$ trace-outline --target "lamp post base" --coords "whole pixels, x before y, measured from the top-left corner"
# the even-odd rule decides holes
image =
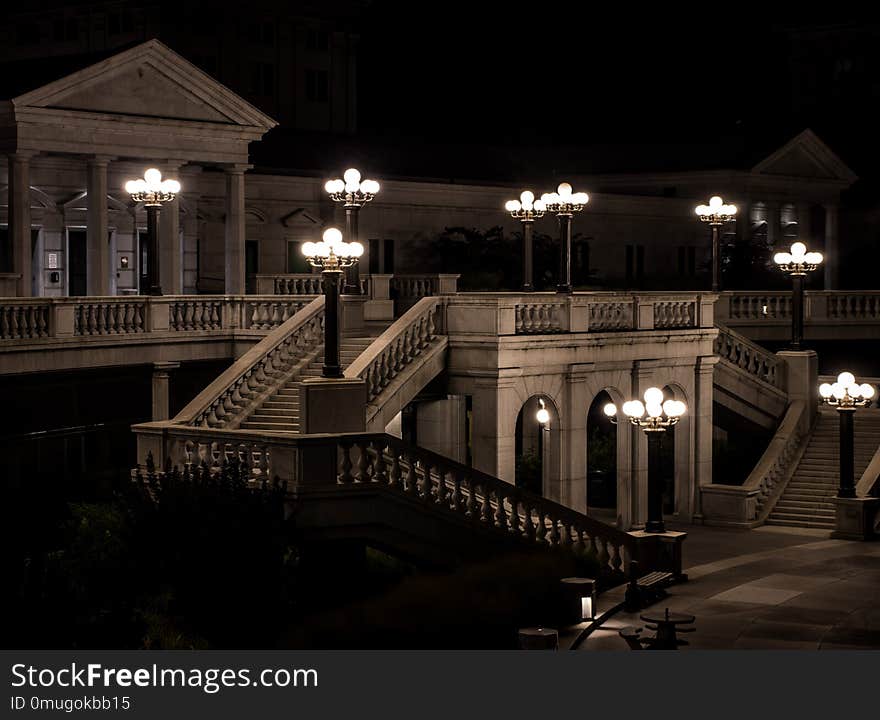
[[[559,294],[572,294],[572,286],[569,284],[561,284],[557,286],[556,292]]]
[[[666,531],[664,522],[661,520],[648,520],[645,526],[644,532],[649,533],[665,533]]]
[[[341,367],[337,365],[328,365],[324,364],[322,368],[322,377],[326,378],[339,379],[344,377],[344,373]]]

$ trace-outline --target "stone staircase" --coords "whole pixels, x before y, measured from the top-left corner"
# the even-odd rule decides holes
[[[767,525],[814,528],[833,530],[835,523],[835,513],[832,498],[837,494],[839,461],[839,424],[837,411],[823,409],[820,413],[815,427],[799,464],[792,477],[766,521]],[[855,483],[858,481],[880,444],[880,410],[874,409],[858,410],[855,417],[854,459]]]
[[[322,376],[323,353],[319,350],[303,362],[298,371],[270,397],[239,425],[242,429],[253,430],[263,430],[298,433],[300,429],[300,410],[299,383],[306,378]],[[371,336],[360,336],[356,337],[343,337],[340,347],[340,363],[343,369],[349,366],[376,338]]]

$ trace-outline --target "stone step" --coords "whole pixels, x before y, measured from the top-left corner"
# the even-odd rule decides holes
[[[771,515],[765,522],[766,525],[776,526],[809,528],[833,530],[834,526],[834,522],[812,521],[792,521],[783,519],[775,518]]]
[[[773,513],[798,512],[809,511],[811,515],[813,510],[827,511],[833,513],[835,505],[831,502],[823,502],[819,501],[815,502],[793,499],[787,497],[783,497],[774,508]]]
[[[830,485],[816,488],[812,487],[802,487],[789,484],[781,497],[787,497],[791,494],[806,498],[819,497],[825,497],[836,492],[836,486]]]
[[[812,510],[808,512],[798,511],[778,512],[774,509],[770,514],[770,518],[778,520],[785,520],[793,522],[809,523],[816,522],[827,522],[833,525],[835,520],[834,511]]]
[[[285,432],[298,432],[299,428],[299,423],[258,422],[253,422],[249,420],[242,423],[243,428],[251,430],[261,430]]]
[[[248,419],[255,419],[258,417],[297,417],[299,414],[299,408],[277,408],[267,404],[260,407],[256,413]]]

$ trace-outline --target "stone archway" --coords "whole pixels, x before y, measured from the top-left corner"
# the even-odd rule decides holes
[[[515,484],[527,491],[549,497],[553,494],[551,489],[558,486],[561,451],[561,437],[560,414],[556,404],[548,395],[538,394],[530,397],[523,403],[517,416],[515,428]],[[547,412],[549,420],[545,423],[539,422],[538,413],[543,408]]]
[[[588,512],[598,511],[597,515],[604,512],[616,514],[618,503],[618,427],[602,410],[609,403],[617,404],[608,389],[603,389],[593,399],[587,412],[586,433],[586,492]]]

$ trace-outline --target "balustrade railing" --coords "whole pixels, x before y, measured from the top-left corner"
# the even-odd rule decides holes
[[[263,274],[254,276],[256,293],[260,295],[317,295],[323,293],[321,273],[289,273],[287,274],[275,274],[269,275]],[[361,275],[360,279],[361,293],[368,296],[370,291],[369,275]]]
[[[862,292],[856,293],[836,292],[827,294],[827,315],[829,319],[838,320],[876,321],[880,319],[880,292]]]
[[[282,324],[301,310],[310,302],[312,298],[298,295],[296,299],[284,300],[272,299],[268,300],[254,299],[245,299],[243,326],[250,329],[264,330],[276,327]]]
[[[765,349],[741,335],[724,326],[718,325],[719,333],[714,342],[714,352],[724,360],[743,370],[750,375],[779,389],[783,389],[783,377],[780,371],[780,363],[776,355]]]
[[[367,401],[371,402],[407,367],[417,359],[444,331],[443,312],[444,304],[441,298],[427,297],[419,301],[371,344],[345,371],[345,378],[359,378],[365,381],[367,393]]]
[[[653,552],[641,558],[642,548],[651,538],[636,537],[547,499],[425,449],[409,445],[387,434],[358,434],[298,436],[249,431],[210,430],[163,423],[149,423],[133,428],[138,435],[139,466],[133,472],[133,477],[161,483],[166,472],[222,477],[232,472],[253,485],[284,484],[292,491],[331,485],[340,489],[373,486],[379,491],[405,496],[415,501],[415,507],[423,506],[497,535],[498,539],[595,558],[603,578],[621,579],[630,559],[641,559],[650,570]],[[344,518],[327,518],[327,522],[344,522]]]
[[[92,300],[74,302],[74,335],[81,336],[118,335],[123,334],[142,333],[146,331],[146,301],[126,298],[97,298]]]
[[[873,323],[880,320],[880,291],[805,291],[804,320],[809,323],[848,324]],[[749,291],[727,291],[720,294],[716,309],[716,316],[725,323],[732,324],[773,323],[785,324],[791,321],[792,306],[790,291],[755,292]]]
[[[668,299],[670,300],[658,300],[654,302],[654,328],[659,329],[689,328],[695,326],[696,316],[696,308],[693,300]]]
[[[701,491],[703,515],[711,522],[749,527],[759,524],[765,520],[795,469],[804,448],[804,435],[799,429],[807,407],[803,401],[796,401],[791,403],[767,448],[750,474],[741,486],[732,486],[717,484],[702,486]]]
[[[566,307],[562,303],[544,302],[525,302],[516,304],[516,334],[537,334],[562,332],[564,328],[563,314]]]
[[[594,331],[613,331],[630,330],[634,328],[633,302],[631,298],[626,300],[615,300],[593,301],[588,303],[588,316],[589,328]]]
[[[5,340],[34,339],[50,336],[51,304],[47,301],[42,299],[33,301],[13,299],[0,302],[0,339]]]
[[[221,329],[223,325],[223,302],[218,299],[208,299],[195,296],[191,298],[172,301],[169,310],[169,326],[172,331],[196,331]]]
[[[245,417],[248,410],[261,402],[291,375],[300,364],[311,360],[323,343],[323,297],[318,297],[277,327],[233,364],[203,391],[174,418],[174,422],[213,428],[233,427]]]

